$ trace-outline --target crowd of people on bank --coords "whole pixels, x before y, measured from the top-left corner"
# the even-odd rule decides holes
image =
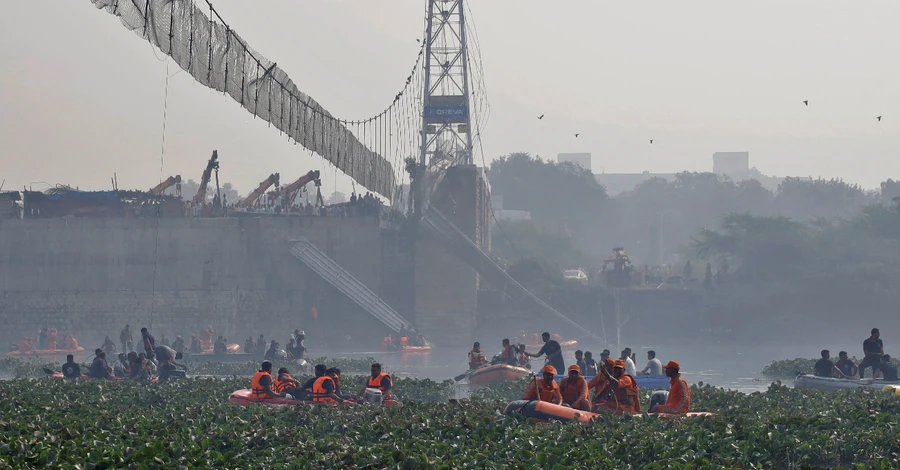
[[[873,328],[868,338],[863,341],[863,350],[864,358],[858,365],[849,358],[847,351],[840,351],[836,362],[831,361],[830,350],[821,350],[821,358],[815,363],[813,372],[815,376],[828,378],[851,379],[865,379],[865,369],[872,368],[872,379],[877,379],[880,373],[884,381],[898,381],[898,369],[893,363],[890,355],[884,353],[883,342],[880,338],[880,332],[878,328]]]

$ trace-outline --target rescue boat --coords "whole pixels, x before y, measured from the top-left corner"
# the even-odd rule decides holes
[[[885,381],[881,379],[842,379],[827,377],[820,377],[810,374],[800,374],[795,379],[794,384],[794,388],[829,391],[844,390],[849,390],[865,388],[882,389],[886,386],[893,385],[900,385],[900,382],[894,381]]]
[[[478,386],[511,380],[516,380],[532,375],[531,369],[504,364],[496,364],[479,368],[471,372],[468,381],[469,385]]]
[[[229,398],[229,402],[245,406],[255,404],[274,406],[287,406],[310,405],[315,404],[311,401],[280,398],[266,398],[254,397],[251,389],[241,389],[232,393]],[[383,400],[382,405],[389,407],[401,405],[399,401],[393,399]],[[345,404],[359,404],[356,399],[351,398],[344,401]]]
[[[402,346],[399,348],[399,352],[404,353],[430,353],[432,349],[432,345],[427,342],[425,346]]]
[[[668,390],[670,387],[670,378],[662,375],[655,376],[645,375],[639,375],[633,377],[636,383],[639,388],[655,389],[664,389]],[[553,377],[558,382],[567,376],[558,374]],[[589,383],[595,376],[584,376]],[[535,376],[540,376],[540,374],[536,372]]]
[[[503,413],[508,415],[519,414],[541,421],[546,421],[553,420],[565,422],[572,421],[588,422],[593,419],[604,415],[597,413],[587,412],[547,402],[532,400],[516,400],[508,404]],[[680,417],[678,416],[690,417],[713,416],[713,414],[708,412],[693,412],[682,415],[678,415],[665,413],[657,413],[651,414],[661,417]],[[636,416],[643,416],[643,414],[633,415]]]
[[[18,350],[7,352],[6,357],[11,358],[30,359],[55,360],[63,362],[66,360],[67,355],[71,354],[77,359],[84,356],[84,347],[79,347],[75,349],[63,349],[41,350],[22,351]]]

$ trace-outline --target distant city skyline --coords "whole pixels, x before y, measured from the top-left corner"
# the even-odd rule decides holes
[[[710,168],[711,153],[731,149],[750,151],[756,168],[770,175],[837,178],[874,190],[883,179],[900,177],[900,61],[891,60],[900,38],[894,19],[900,17],[900,2],[875,0],[859,6],[834,0],[785,2],[766,0],[737,4],[712,0],[610,4],[581,0],[555,4],[534,0],[469,2],[492,112],[483,136],[485,162],[516,151],[547,157],[559,153],[591,153],[593,172],[621,173],[698,171]],[[288,181],[316,168],[323,171],[323,193],[354,191],[350,180],[220,94],[204,88],[111,16],[83,0],[74,2],[10,2],[0,20],[0,57],[6,66],[0,76],[0,152],[5,190],[65,183],[85,189],[109,189],[114,173],[121,188],[148,189],[172,174],[197,181],[213,148],[221,155],[220,179],[246,194],[270,173],[278,172]],[[215,0],[215,7],[248,43],[284,68],[298,85],[337,116],[352,120],[379,112],[398,91],[420,47],[425,1],[409,0],[373,3],[268,1],[262,10],[257,2]],[[161,153],[166,74],[169,78],[165,153]]]

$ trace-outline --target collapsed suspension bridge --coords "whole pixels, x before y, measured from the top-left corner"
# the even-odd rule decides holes
[[[194,0],[90,0],[97,7],[119,18],[122,24],[170,57],[200,84],[230,96],[251,114],[271,124],[298,144],[315,153],[366,188],[396,203],[408,172],[415,175],[417,212],[423,218],[425,230],[496,286],[531,302],[540,311],[551,313],[591,337],[601,339],[575,323],[524,289],[434,207],[425,207],[446,170],[458,164],[472,164],[490,108],[486,96],[476,29],[466,19],[466,8],[462,0],[429,0],[422,46],[403,85],[386,108],[374,116],[365,119],[349,120],[335,117],[310,96],[300,91],[282,67],[251,48],[222,18],[209,0],[199,7]],[[301,250],[297,240],[290,240],[291,252],[394,331],[407,322],[351,276],[339,274],[344,271],[328,258],[311,247]]]

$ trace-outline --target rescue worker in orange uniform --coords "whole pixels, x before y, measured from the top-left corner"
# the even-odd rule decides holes
[[[691,402],[689,386],[680,373],[680,366],[678,362],[674,361],[669,361],[664,367],[665,374],[670,378],[670,390],[665,404],[655,405],[649,410],[652,413],[685,414],[689,412]]]
[[[580,366],[576,365],[570,365],[568,376],[562,379],[559,384],[561,396],[562,396],[563,404],[572,408],[584,411],[590,411],[591,409],[588,392],[588,384],[584,377],[580,375]]]
[[[383,350],[386,350],[390,349],[393,345],[393,339],[392,337],[389,333],[383,340]]]
[[[641,412],[639,389],[633,377],[625,372],[625,360],[617,360],[613,372],[613,376],[617,378],[618,384],[615,391],[617,406],[617,412],[622,413],[635,414]]]
[[[65,339],[65,349],[70,350],[76,350],[80,347],[76,339],[70,334],[68,334]]]
[[[517,366],[518,364],[518,360],[516,356],[516,348],[510,344],[510,339],[502,339],[502,351],[500,357],[500,363],[505,364]]]
[[[485,365],[487,365],[488,361],[485,357],[484,353],[480,346],[480,342],[474,342],[473,349],[468,352],[469,363],[470,369],[474,370]]]
[[[337,403],[343,403],[344,400],[335,393],[337,389],[335,378],[336,373],[334,368],[328,368],[324,376],[317,378],[313,385],[312,390],[313,402],[318,404]]]
[[[609,407],[608,402],[612,402],[611,408],[615,408],[615,399],[614,394],[615,388],[619,384],[611,374],[617,361],[608,357],[603,364],[599,364],[598,374],[588,383],[588,389],[593,392],[592,406],[595,411],[600,409]]]
[[[284,397],[284,393],[279,393],[273,390],[274,381],[271,375],[272,363],[269,361],[263,361],[260,370],[255,373],[251,380],[251,393],[254,398],[270,398]]]
[[[274,390],[280,394],[289,394],[296,399],[299,399],[303,394],[302,390],[300,387],[301,384],[290,375],[287,369],[282,367],[278,371],[278,373],[275,379],[275,383]]]
[[[373,363],[371,367],[371,375],[366,384],[366,387],[359,391],[358,398],[362,397],[365,391],[365,388],[371,388],[380,390],[382,393],[382,400],[392,399],[392,380],[389,374],[382,372],[382,367],[380,363]]]
[[[522,397],[523,400],[530,400],[543,401],[559,405],[562,401],[559,385],[555,382],[554,377],[556,370],[552,365],[546,365],[543,369],[542,377],[533,379],[526,389]]]

